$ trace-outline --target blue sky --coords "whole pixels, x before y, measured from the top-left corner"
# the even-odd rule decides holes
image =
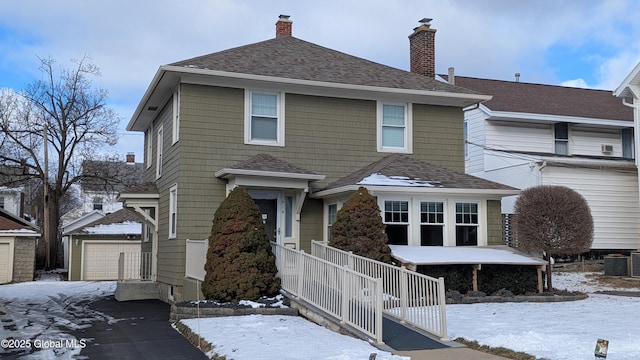
[[[77,0],[23,0],[3,2],[0,14],[0,86],[20,90],[39,76],[38,57],[52,57],[62,67],[72,67],[70,60],[88,55],[103,74],[93,82],[110,92],[109,105],[121,116],[121,140],[113,151],[123,155],[135,151],[138,161],[142,160],[142,134],[125,132],[125,127],[159,66],[184,59],[272,38],[275,32],[274,26],[279,14],[291,15],[294,36],[314,43],[405,70],[409,65],[408,36],[422,17],[433,18],[432,27],[436,29],[436,72],[446,73],[448,67],[455,67],[456,75],[507,80],[512,80],[516,72],[522,73],[519,81],[614,90],[640,60],[640,8],[634,0],[528,1],[496,0],[400,0],[388,1],[326,0],[319,2],[288,0],[180,0],[95,1]]]

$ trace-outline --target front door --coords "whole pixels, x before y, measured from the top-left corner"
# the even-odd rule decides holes
[[[277,242],[278,235],[277,216],[277,199],[253,199],[259,207],[261,212],[262,218],[268,238],[271,241]]]

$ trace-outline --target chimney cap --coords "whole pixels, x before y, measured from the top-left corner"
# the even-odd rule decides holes
[[[430,18],[424,18],[418,21],[420,22],[420,23],[424,25],[430,25],[430,22],[434,19]]]
[[[282,14],[280,15],[279,16],[279,20],[284,21],[289,21],[290,15],[286,15]]]

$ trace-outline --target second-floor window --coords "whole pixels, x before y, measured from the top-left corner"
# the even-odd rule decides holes
[[[103,210],[103,198],[101,197],[94,197],[93,200],[93,210]]]
[[[628,159],[634,159],[633,133],[633,129],[631,128],[621,129],[622,147],[622,157]]]
[[[378,133],[378,151],[385,152],[411,153],[411,121],[410,106],[407,104],[399,104],[379,102],[377,111]]]
[[[163,127],[161,124],[157,132],[157,136],[156,169],[156,178],[160,178],[162,174],[163,156],[163,148],[164,148],[163,144],[164,136],[163,131]]]
[[[178,85],[177,89],[174,91],[172,105],[173,112],[172,127],[172,144],[176,143],[179,139],[180,115],[180,85]]]
[[[568,123],[555,123],[554,126],[554,130],[555,146],[554,150],[555,154],[564,155],[569,155],[569,128]]]
[[[146,149],[146,155],[145,159],[146,163],[146,167],[147,169],[151,167],[152,163],[152,154],[153,132],[153,128],[154,127],[150,126],[145,133]]]
[[[247,90],[245,94],[245,143],[250,144],[278,146],[284,146],[284,117],[283,104],[284,94],[268,92],[249,91]]]

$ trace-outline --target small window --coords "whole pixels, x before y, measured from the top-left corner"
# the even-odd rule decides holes
[[[626,128],[621,130],[622,148],[623,158],[630,159],[634,159],[633,133],[633,128]]]
[[[421,244],[423,246],[443,246],[443,242],[444,238],[443,234],[444,224],[444,207],[442,202],[421,202],[421,214],[420,212],[421,220],[420,228]]]
[[[478,242],[478,203],[456,203],[456,246],[477,246]]]
[[[2,196],[0,196],[0,208],[4,209],[5,207],[5,198]]]
[[[284,130],[283,101],[284,95],[279,93],[272,93],[247,91],[245,98],[246,105],[245,106],[246,117],[245,122],[245,143],[250,144],[284,146]]]
[[[103,209],[103,202],[104,202],[102,197],[94,197],[93,200],[93,210],[98,210],[102,211]]]
[[[177,230],[177,185],[175,185],[170,188],[169,209],[169,238],[176,238]]]
[[[564,155],[569,155],[569,130],[568,123],[554,123],[555,149],[555,154]]]
[[[380,102],[378,105],[378,151],[385,152],[411,153],[412,147],[411,141],[412,137],[411,130],[411,119],[410,106],[407,104],[393,104]]]
[[[174,92],[173,97],[173,103],[172,110],[173,108],[172,135],[172,144],[175,144],[179,140],[180,110],[180,84]]]
[[[327,216],[328,214],[327,221],[327,232],[328,240],[332,239],[331,238],[332,226],[335,223],[337,215],[337,204],[330,204],[329,206],[328,204],[328,209]]]
[[[156,171],[156,178],[160,178],[162,174],[163,156],[163,127],[161,124],[157,132],[157,144]]]
[[[152,137],[153,133],[153,126],[151,126],[145,131],[146,151],[146,155],[145,159],[146,163],[146,167],[147,169],[151,167],[152,163],[152,153],[153,155],[152,149],[152,145],[153,141]]]
[[[408,245],[408,234],[409,220],[408,201],[384,201],[384,222],[386,225],[386,231],[388,238],[389,244],[398,245]]]

